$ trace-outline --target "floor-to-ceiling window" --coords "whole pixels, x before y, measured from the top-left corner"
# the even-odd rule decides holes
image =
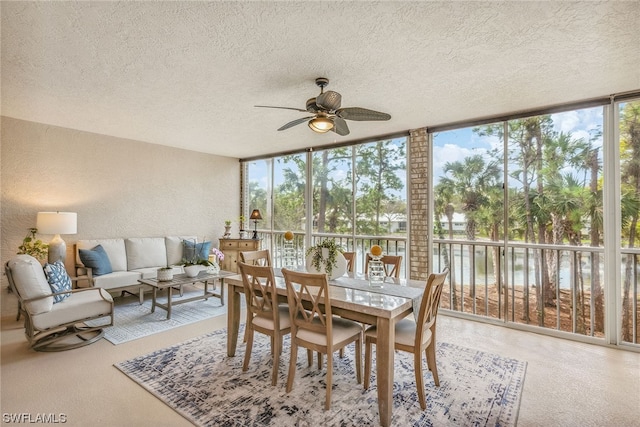
[[[623,342],[638,343],[638,298],[639,256],[637,238],[640,203],[640,162],[637,158],[640,151],[640,103],[629,102],[617,104],[619,142],[607,136],[605,123],[610,104],[522,117],[440,131],[432,132],[433,153],[434,259],[438,268],[451,268],[450,282],[442,300],[445,308],[468,315],[487,317],[509,323],[575,334],[597,340],[606,340],[608,331],[615,330]],[[606,244],[608,234],[620,234],[621,256],[609,264],[611,271],[621,264],[622,284],[619,297],[606,279],[605,255],[616,248]],[[606,222],[604,194],[615,192],[615,180],[605,179],[604,162],[620,170],[620,197],[607,198],[620,207],[608,216],[620,215],[621,231]],[[605,142],[619,145],[620,157],[610,154],[605,156]],[[621,329],[606,327],[607,311],[611,322],[621,322]]]
[[[323,239],[332,239],[345,251],[357,252],[356,271],[363,272],[365,254],[373,244],[380,244],[387,254],[404,255],[402,275],[406,268],[407,201],[406,168],[407,159],[406,150],[407,137],[395,138],[304,152],[246,162],[246,185],[250,199],[255,206],[265,206],[267,213],[262,217],[272,219],[261,221],[258,225],[264,246],[270,248],[275,265],[281,265],[281,252],[284,232],[292,231],[295,236],[294,242],[300,262],[304,256],[304,250],[307,245]]]
[[[639,280],[640,276],[640,98],[616,104],[615,110],[617,121],[619,155],[620,195],[620,241],[621,283],[620,292],[621,328],[620,332],[622,341],[636,344],[640,343],[640,318],[639,314],[640,298]]]

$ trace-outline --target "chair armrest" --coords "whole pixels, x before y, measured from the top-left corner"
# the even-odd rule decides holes
[[[76,264],[76,277],[71,279],[76,281],[76,287],[79,288],[80,286],[78,282],[81,281],[87,281],[87,287],[94,287],[95,285],[94,279],[93,277],[92,268],[87,267],[82,264]]]
[[[33,302],[42,299],[52,297],[56,295],[66,294],[71,293],[86,292],[91,291],[96,292],[100,292],[103,288],[92,287],[90,288],[82,288],[67,290],[62,291],[39,296],[21,301],[25,303]],[[102,297],[102,293],[101,294]]]

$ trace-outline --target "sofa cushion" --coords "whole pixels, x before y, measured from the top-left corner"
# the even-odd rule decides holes
[[[17,291],[23,300],[34,298],[51,294],[51,289],[46,279],[42,266],[38,260],[31,256],[23,254],[15,256],[9,261],[8,266],[11,271],[11,276]],[[44,313],[50,311],[53,306],[53,296],[47,298],[43,298],[36,301],[26,303],[24,308],[32,314]]]
[[[113,271],[127,271],[127,260],[124,239],[120,238],[115,239],[99,239],[79,240],[76,244],[77,249],[90,249],[98,245],[101,245],[107,254]],[[76,263],[82,263],[78,253]]]
[[[64,264],[59,260],[52,264],[46,263],[43,269],[51,290],[55,293],[66,291],[70,291],[72,288],[71,280],[67,273]],[[60,302],[69,297],[72,293],[66,293],[53,296],[54,300],[54,304]]]
[[[162,267],[167,265],[166,245],[164,237],[159,237],[155,238],[149,237],[143,238],[131,238],[125,239],[125,243],[127,260],[127,270],[134,270],[142,268],[157,267]]]
[[[111,295],[103,289],[96,288],[93,288],[73,293],[72,296],[59,303],[54,305],[51,311],[37,315],[32,318],[34,327],[39,330],[44,330],[56,326],[79,320],[79,319],[94,318],[101,315],[105,316],[110,315],[113,302]]]
[[[195,243],[192,241],[184,240],[183,253],[183,259],[188,260],[200,259],[201,260],[208,260],[212,244],[213,243],[209,241],[200,243]]]
[[[114,271],[112,273],[100,276],[94,278],[94,286],[106,289],[115,289],[135,285],[143,286],[138,281],[141,277],[141,273],[133,271]]]
[[[167,260],[167,265],[176,265],[181,263],[183,259],[183,240],[189,240],[193,242],[197,241],[196,237],[192,236],[165,236],[165,241]]]
[[[79,249],[79,255],[82,262],[86,267],[93,269],[93,275],[96,276],[112,273],[113,271],[108,255],[101,245],[98,245],[91,249]]]

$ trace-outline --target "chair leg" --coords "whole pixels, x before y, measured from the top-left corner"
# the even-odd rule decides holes
[[[435,352],[435,342],[431,340],[431,342],[425,351],[427,359],[428,368],[432,373],[434,380],[435,385],[439,387],[439,379],[437,369],[436,359]]]
[[[317,352],[318,362],[318,369],[320,370],[322,369],[323,359],[323,354],[319,352]]]
[[[365,337],[365,353],[364,376],[364,389],[366,390],[369,388],[370,382],[371,360],[372,358],[371,351],[372,353],[372,344],[371,340],[367,337]]]
[[[326,386],[326,395],[325,410],[329,410],[331,405],[331,400],[332,378],[333,365],[332,360],[332,353],[328,352],[327,355],[327,363]]]
[[[357,383],[360,384],[362,383],[362,343],[361,339],[358,339],[355,343],[356,349],[355,353],[356,357],[356,371]]]
[[[278,331],[273,331],[277,333],[272,338],[272,347],[273,363],[272,382],[272,386],[275,386],[277,383],[279,368],[279,358],[280,354],[281,338],[278,333]],[[274,343],[277,348],[273,347]]]
[[[247,342],[248,334],[248,327],[249,323],[251,320],[251,313],[247,308],[247,312],[245,324],[245,332],[243,340],[243,342]]]
[[[422,353],[419,351],[414,351],[414,367],[416,382],[416,387],[420,405],[423,411],[426,409],[425,393],[423,380],[422,359]]]
[[[345,348],[343,347],[341,348],[340,348],[339,352],[339,356],[340,358],[344,358],[345,350]]]
[[[311,367],[313,362],[313,354],[312,350],[308,349],[307,350],[307,354],[308,366]]]
[[[295,374],[297,359],[297,354],[298,346],[293,341],[291,344],[291,353],[289,365],[289,369],[287,381],[286,392],[288,393],[292,390]]]
[[[248,333],[246,349],[243,366],[243,372],[247,371],[251,355],[253,342],[254,333],[253,329],[249,326],[247,329]]]

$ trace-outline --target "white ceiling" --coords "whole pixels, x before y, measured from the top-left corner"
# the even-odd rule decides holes
[[[131,139],[239,158],[316,146],[591,98],[640,88],[640,2],[324,2],[2,2],[1,108],[5,116]],[[332,132],[322,135],[313,133],[304,123],[285,131],[275,131],[282,125],[307,114],[290,110],[254,108],[259,104],[304,108],[306,100],[320,93],[313,80],[321,75],[331,80],[328,88],[342,93],[342,107],[358,106],[392,114],[389,122],[348,122],[352,133],[344,138]]]

